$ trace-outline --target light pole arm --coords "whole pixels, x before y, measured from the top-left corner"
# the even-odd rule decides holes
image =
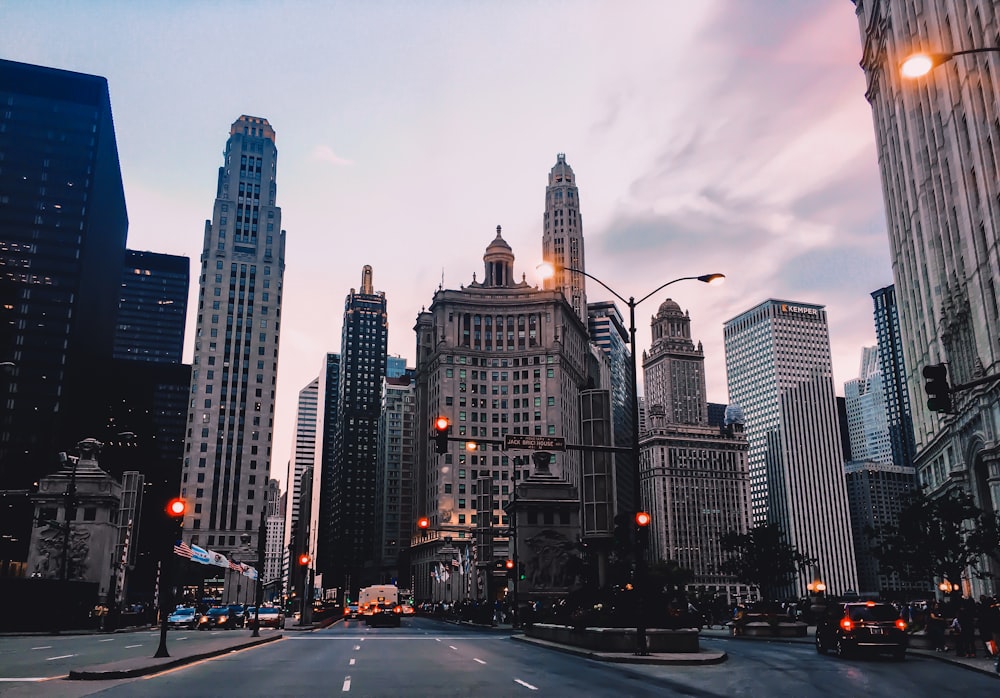
[[[598,278],[582,270],[569,267],[558,267],[558,270],[566,272],[576,273],[586,277],[598,283],[608,291],[616,298],[627,305],[630,305],[630,301],[627,300],[604,282]]]

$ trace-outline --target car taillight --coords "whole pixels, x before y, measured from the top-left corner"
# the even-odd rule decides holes
[[[840,626],[846,631],[851,631],[853,628],[853,623],[850,618],[843,618],[840,623]]]
[[[907,627],[907,626],[906,622],[902,619],[901,618],[896,620],[895,624],[898,629],[905,631]]]
[[[345,607],[344,610],[344,615],[349,615],[350,611],[351,610],[347,607]]]
[[[402,608],[401,607],[397,605],[398,606],[394,607],[394,613],[399,614],[403,613],[402,612]]]

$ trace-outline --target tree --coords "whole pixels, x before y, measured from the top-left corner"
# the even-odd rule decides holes
[[[808,557],[786,541],[784,532],[778,524],[769,523],[755,526],[746,534],[730,532],[722,536],[720,542],[723,553],[730,556],[720,564],[720,572],[733,576],[743,583],[757,586],[764,600],[774,600],[778,592],[792,584],[796,574],[815,562],[814,558]]]
[[[938,576],[957,584],[966,570],[980,577],[989,576],[989,571],[983,568],[984,557],[992,557],[999,562],[1000,536],[996,513],[984,511],[977,507],[971,495],[961,490],[952,490],[940,496],[931,497],[921,491],[915,491],[908,495],[896,521],[868,531],[873,553],[885,571],[896,573],[900,578],[909,581],[930,583]]]

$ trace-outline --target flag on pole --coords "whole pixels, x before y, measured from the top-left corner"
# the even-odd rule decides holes
[[[210,564],[210,557],[208,551],[196,545],[192,544],[190,548],[193,554],[191,560],[203,564]]]
[[[188,544],[181,540],[182,541],[176,541],[173,547],[173,552],[175,554],[188,559],[192,559],[194,552]]]

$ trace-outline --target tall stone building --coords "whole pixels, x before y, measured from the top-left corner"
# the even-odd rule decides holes
[[[198,309],[181,491],[190,504],[184,523],[184,537],[192,543],[224,553],[240,546],[241,533],[250,533],[250,547],[255,550],[260,514],[268,484],[273,430],[284,264],[285,233],[281,228],[281,211],[276,204],[276,134],[266,119],[243,115],[232,124],[219,173],[212,219],[206,221],[199,279]]]
[[[387,583],[395,579],[401,587],[410,588],[410,580],[404,576],[408,569],[408,548],[415,518],[413,511],[413,470],[416,446],[414,385],[411,371],[397,377],[386,376],[383,383],[381,412],[378,431],[378,462],[376,478],[376,509],[378,516],[376,547],[374,557],[382,582]]]
[[[651,322],[652,345],[643,357],[644,383],[648,405],[648,426],[640,441],[640,471],[643,506],[651,515],[649,557],[654,560],[674,560],[693,572],[692,586],[700,591],[722,593],[731,598],[746,598],[750,589],[718,571],[723,561],[720,539],[728,532],[746,533],[749,527],[750,513],[747,442],[739,409],[732,405],[722,428],[708,425],[704,357],[701,342],[695,345],[691,337],[690,316],[671,298],[663,302]]]
[[[416,378],[416,516],[429,516],[432,531],[416,540],[412,553],[416,597],[432,598],[431,574],[442,549],[471,552],[474,528],[488,526],[496,560],[510,552],[505,509],[511,500],[514,487],[532,472],[527,451],[502,451],[498,445],[508,434],[564,437],[568,443],[580,443],[579,392],[586,384],[589,347],[586,326],[561,291],[540,289],[514,277],[514,252],[502,237],[500,227],[483,255],[484,275],[459,289],[438,289],[429,308],[418,315],[415,327],[417,341]],[[446,454],[437,454],[430,438],[432,420],[439,415],[450,419],[452,438],[487,441],[472,452],[453,441]],[[580,453],[569,451],[555,455],[551,470],[579,488]],[[480,578],[474,584],[467,578],[451,582],[461,586],[450,590],[460,598],[484,598],[487,587]],[[478,495],[490,494],[492,518],[483,522],[477,513]],[[491,492],[482,493],[478,489],[483,482],[492,483]],[[489,568],[492,558],[478,562]],[[445,536],[453,539],[445,548]]]
[[[752,524],[769,523],[779,524],[789,542],[801,552],[819,560],[819,574],[833,595],[857,589],[857,574],[843,468],[843,456],[832,376],[832,364],[826,312],[821,305],[770,299],[723,323],[730,402],[742,407],[749,446],[750,495]],[[804,572],[786,593],[793,597],[804,596],[813,577]]]
[[[57,453],[88,437],[104,437],[102,398],[111,382],[111,360],[128,222],[107,80],[100,77],[0,59],[0,235],[0,450],[0,489],[7,490],[0,532],[14,547],[6,555],[25,562],[33,514],[28,495],[40,479],[58,466]]]
[[[559,153],[555,164],[549,173],[546,191],[546,203],[543,221],[543,259],[554,266],[555,272],[553,278],[545,282],[545,289],[560,289],[582,322],[587,323],[588,314],[585,278],[584,274],[562,271],[567,268],[586,272],[582,220],[579,202],[579,193],[572,168],[567,164],[565,154]]]
[[[1000,25],[1000,6],[990,0],[882,0],[854,0],[863,45],[861,62],[867,81],[866,98],[871,103],[901,326],[900,333],[910,396],[924,395],[921,372],[928,365],[946,363],[952,385],[1000,374],[1000,307],[996,296],[1000,273],[1000,178],[996,177],[1000,134],[1000,99],[996,76],[1000,74],[1000,52],[987,52],[956,56],[917,80],[902,77],[898,67],[913,50],[946,53],[996,46]],[[932,496],[957,489],[971,493],[977,505],[988,511],[1000,511],[1000,423],[1000,379],[955,393],[952,415],[929,411],[922,400],[913,399],[912,410],[918,480]],[[975,597],[996,592],[997,561],[982,562],[995,580],[970,576],[965,592]]]
[[[377,490],[377,451],[382,382],[386,372],[388,332],[386,294],[374,291],[372,267],[364,265],[360,288],[351,290],[345,300],[339,368],[339,386],[331,467],[323,466],[321,481],[320,537],[329,541],[329,558],[320,553],[324,586],[348,590],[354,599],[359,588],[375,582],[377,576],[372,565],[379,523],[376,512]],[[327,440],[326,426],[319,430]],[[323,515],[328,502],[329,517]]]

